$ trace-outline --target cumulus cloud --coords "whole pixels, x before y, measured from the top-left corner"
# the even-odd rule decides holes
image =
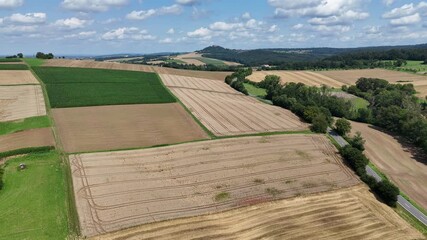
[[[0,33],[11,35],[20,35],[24,33],[30,33],[35,32],[38,30],[38,26],[34,25],[30,26],[19,26],[12,25],[8,26],[0,28]]]
[[[118,28],[107,32],[103,34],[101,38],[104,40],[127,40],[125,39],[134,40],[155,40],[156,38],[157,37],[151,35],[145,30],[140,30],[139,28],[133,27],[124,27],[122,28]]]
[[[188,37],[197,38],[211,38],[212,31],[207,28],[201,27],[201,28],[194,30],[196,31],[188,32],[187,35]]]
[[[24,0],[0,0],[0,8],[14,8],[22,6],[24,4]]]
[[[415,24],[421,22],[421,18],[419,13],[418,13],[411,15],[394,19],[390,20],[390,24],[394,26],[399,26],[410,25]]]
[[[46,13],[28,13],[24,14],[16,13],[17,14],[13,14],[9,17],[6,19],[13,23],[24,24],[41,24],[46,22],[47,17]]]
[[[361,20],[365,19],[369,17],[369,13],[363,12],[357,12],[350,10],[349,10],[337,16],[323,17],[325,18],[318,17],[309,19],[308,22],[313,25],[346,25],[350,24],[354,21],[357,20]]]
[[[73,18],[64,19],[60,19],[56,21],[53,25],[60,28],[67,29],[74,29],[83,28],[88,25],[92,23],[92,21],[88,20],[78,19],[80,18],[71,17]]]
[[[176,0],[176,3],[182,5],[188,6],[192,6],[200,3],[200,0]]]
[[[416,5],[415,5],[412,3],[403,5],[403,6],[396,8],[395,8],[390,11],[383,14],[383,18],[391,19],[392,18],[398,18],[414,14],[415,13],[421,11],[427,11],[427,2],[426,2],[423,1]]]
[[[68,9],[66,10],[85,12],[103,12],[109,10],[110,7],[119,7],[128,4],[129,0],[63,0],[62,4],[63,8]]]
[[[167,32],[169,34],[175,34],[175,29],[174,28],[170,28]]]
[[[95,35],[96,35],[97,32],[95,31],[88,31],[84,32],[81,32],[74,34],[65,35],[64,38],[70,38],[85,39],[89,38]]]
[[[173,43],[173,39],[169,38],[164,38],[166,39],[162,39],[158,42],[164,44],[168,44]]]
[[[126,18],[132,20],[143,20],[154,16],[158,16],[170,14],[179,14],[183,11],[182,10],[181,6],[174,4],[174,5],[162,7],[157,9],[153,9],[137,11],[132,11],[131,13],[127,14]]]
[[[300,23],[295,25],[294,26],[293,24],[292,29],[297,30],[302,29],[304,26],[305,25]]]
[[[389,6],[393,4],[394,2],[394,0],[382,0],[383,4],[387,6]]]

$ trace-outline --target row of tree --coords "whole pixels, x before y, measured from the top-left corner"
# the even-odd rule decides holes
[[[370,103],[369,109],[360,114],[357,120],[375,125],[405,137],[412,143],[420,147],[427,153],[427,120],[422,113],[423,103],[419,104],[419,99],[414,95],[416,92],[412,84],[391,84],[384,80],[368,78],[360,78],[355,85],[348,88],[343,88],[343,90],[368,100]]]
[[[23,58],[24,57],[22,53],[17,53],[19,54],[8,56],[7,56],[4,58],[10,59],[19,58]]]
[[[54,57],[55,56],[51,53],[46,54],[42,52],[37,52],[36,54],[36,58],[41,59],[53,59]]]
[[[252,74],[252,69],[250,68],[242,68],[230,75],[226,76],[225,80],[225,84],[226,83],[236,90],[243,93],[243,94],[248,95],[248,92],[244,85],[245,82],[247,82],[246,77]]]

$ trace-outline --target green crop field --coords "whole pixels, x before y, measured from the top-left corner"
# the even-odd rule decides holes
[[[68,221],[66,200],[65,169],[60,160],[59,154],[54,151],[28,155],[23,157],[19,157],[9,160],[4,168],[5,171],[3,176],[4,186],[0,193],[0,239],[6,239],[10,240],[17,239],[55,239],[66,239],[68,232]],[[20,163],[26,163],[27,169],[21,171],[17,170]]]
[[[196,59],[206,64],[218,66],[225,66],[225,63],[223,61],[215,59],[210,58],[198,57],[193,59]]]
[[[21,62],[21,60],[16,58],[0,58],[0,62]]]
[[[33,67],[36,73],[46,85],[51,105],[54,108],[109,105],[134,104],[170,103],[176,101],[174,97],[168,92],[162,84],[157,74],[141,72],[98,69],[68,68],[48,67]]]
[[[27,118],[26,119],[15,121],[5,122],[1,122],[0,125],[0,135],[8,134],[25,130],[30,129],[32,129],[50,127],[51,125],[50,119],[46,116],[39,116],[35,117]]]
[[[30,58],[24,58],[24,61],[29,65],[33,67],[41,66],[44,62],[45,61],[44,59]]]
[[[23,64],[0,64],[0,70],[27,70],[29,69],[27,65]]]
[[[248,83],[244,83],[244,85],[246,89],[250,95],[259,97],[264,98],[266,95],[267,94],[265,89],[261,88],[259,88],[253,85]]]

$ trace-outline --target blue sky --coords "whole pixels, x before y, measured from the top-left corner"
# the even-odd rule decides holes
[[[37,51],[52,52],[56,54],[96,54],[119,53],[148,53],[168,51],[189,51],[198,50],[210,45],[219,45],[230,48],[246,49],[278,47],[288,48],[301,47],[349,47],[427,43],[427,1],[381,0],[195,0],[37,0],[0,0],[0,55],[22,52],[31,54]]]

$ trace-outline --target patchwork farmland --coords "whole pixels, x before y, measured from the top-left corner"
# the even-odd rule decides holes
[[[202,139],[206,139],[208,136],[183,108],[182,106],[176,103],[168,104],[146,104],[124,105],[71,108],[53,109],[53,116],[57,124],[58,133],[64,148],[65,152],[81,152],[133,148],[184,142]]]
[[[300,131],[307,130],[308,126],[300,121],[294,114],[287,110],[278,107],[265,104],[253,98],[244,95],[230,89],[225,83],[212,80],[202,79],[188,78],[180,76],[161,75],[164,82],[171,90],[200,121],[205,126],[213,133],[218,136],[237,135],[266,132],[289,131]]]
[[[360,186],[330,192],[282,200],[245,207],[229,211],[201,216],[148,224],[141,226],[92,238],[94,240],[145,239],[158,239],[162,240],[185,239],[289,239],[384,239],[423,239],[422,235],[413,229],[391,209],[378,202],[368,189]]]
[[[267,201],[303,194],[325,191],[343,187],[353,186],[359,182],[353,173],[346,167],[335,153],[334,147],[324,136],[310,135],[279,135],[275,136],[238,138],[179,145],[153,149],[71,155],[70,158],[74,188],[82,232],[84,236],[91,236],[141,224],[182,217],[191,216],[230,209]]]
[[[46,109],[42,90],[39,85],[22,85],[18,86],[0,86],[0,122],[11,121],[30,117],[46,115]]]
[[[40,84],[37,80],[31,72],[31,71],[11,70],[2,70],[4,71],[0,71],[0,85],[14,85],[33,84]]]
[[[54,138],[52,132],[50,128],[42,128],[38,129],[27,130],[0,136],[0,152],[4,152],[33,147],[55,146]]]

